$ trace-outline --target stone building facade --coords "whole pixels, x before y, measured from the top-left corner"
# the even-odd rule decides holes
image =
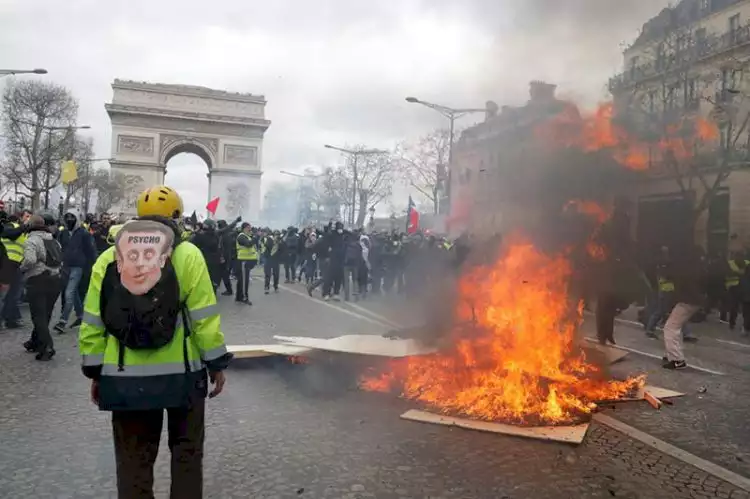
[[[750,0],[683,0],[645,23],[640,35],[624,52],[623,72],[610,80],[609,87],[618,108],[636,109],[655,122],[698,116],[717,126],[719,133],[713,148],[715,157],[702,166],[699,175],[676,174],[652,164],[650,177],[644,181],[634,195],[638,209],[635,231],[638,237],[656,244],[687,243],[691,239],[711,252],[726,251],[729,234],[736,233],[743,239],[750,241],[750,173],[747,169],[750,135],[747,120],[750,115]],[[732,165],[732,172],[721,183],[707,210],[703,211],[693,227],[687,213],[691,208],[682,190],[686,184],[696,204],[704,194],[706,185],[713,187],[716,177],[728,163]],[[727,155],[729,162],[725,163],[721,155]]]

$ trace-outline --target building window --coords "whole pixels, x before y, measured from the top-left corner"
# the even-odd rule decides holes
[[[659,43],[656,50],[656,67],[657,71],[663,70],[665,65],[665,52],[664,43]]]
[[[701,0],[700,9],[701,7],[701,13],[704,14],[708,12],[711,8],[711,0]]]
[[[701,28],[696,30],[695,35],[695,43],[698,54],[702,55],[707,52],[707,37],[706,33],[707,33],[705,28]]]
[[[698,97],[697,88],[697,80],[694,78],[685,81],[684,96],[684,104],[686,109],[691,110],[696,110],[700,105]]]
[[[636,73],[639,60],[639,56],[633,56],[630,61],[630,70],[631,78],[635,78],[636,77]]]
[[[655,91],[651,91],[648,95],[648,102],[649,112],[652,116],[655,112],[656,94],[656,92]]]
[[[738,38],[738,33],[740,26],[740,13],[734,15],[729,18],[729,35],[731,43],[736,43]]]

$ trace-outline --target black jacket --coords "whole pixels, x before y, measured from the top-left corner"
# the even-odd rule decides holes
[[[222,254],[220,250],[220,242],[218,233],[213,230],[204,230],[194,234],[191,240],[202,252],[208,266],[216,266],[221,264]]]

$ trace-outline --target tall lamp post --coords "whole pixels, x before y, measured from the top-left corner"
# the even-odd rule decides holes
[[[355,220],[354,217],[356,208],[358,171],[358,156],[368,156],[382,154],[386,154],[388,151],[377,149],[366,149],[352,150],[325,144],[324,147],[330,149],[338,151],[348,155],[352,158],[353,176],[351,207],[349,218],[349,223],[353,225]]]
[[[453,108],[424,101],[410,95],[404,99],[410,103],[420,104],[433,109],[449,119],[450,126],[449,135],[448,179],[447,177],[447,183],[445,178],[440,178],[439,183],[446,182],[442,190],[446,193],[446,197],[449,205],[450,201],[450,175],[453,158],[454,132],[456,120],[470,113],[484,113],[488,110],[485,108]],[[438,196],[438,213],[443,213],[443,207]]]
[[[87,125],[76,126],[70,125],[68,126],[42,126],[41,128],[48,131],[47,165],[45,179],[45,191],[44,208],[45,210],[49,208],[49,201],[50,181],[52,166],[52,156],[51,151],[52,133],[56,131],[64,130],[71,134],[74,130],[90,129],[91,127]]]

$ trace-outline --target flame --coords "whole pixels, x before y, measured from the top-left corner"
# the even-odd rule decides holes
[[[587,254],[593,259],[597,261],[604,261],[608,255],[605,247],[599,243],[599,236],[603,225],[612,215],[611,210],[606,209],[596,202],[587,200],[571,200],[565,205],[564,210],[574,210],[593,219],[597,225],[591,234],[585,246]]]
[[[657,138],[650,142],[637,137],[618,122],[614,104],[610,102],[602,103],[592,114],[582,114],[573,103],[564,103],[563,109],[550,119],[536,127],[535,132],[538,137],[556,146],[575,147],[587,152],[606,150],[610,151],[614,160],[631,170],[642,171],[649,169],[653,164],[672,159],[678,163],[694,158],[698,150],[705,144],[716,140],[719,135],[717,125],[699,116],[683,115],[674,123],[654,132]]]
[[[568,284],[572,270],[565,255],[546,255],[519,236],[512,236],[504,251],[494,264],[469,271],[459,281],[460,300],[456,312],[458,324],[472,324],[466,327],[455,327],[451,332],[452,347],[438,354],[392,360],[384,372],[367,374],[360,382],[363,389],[377,391],[400,389],[402,396],[419,401],[443,412],[463,415],[484,420],[528,424],[559,424],[575,421],[588,414],[595,408],[594,401],[620,398],[644,383],[643,376],[622,382],[605,382],[599,371],[575,345],[575,332],[581,321],[582,306],[568,300]]]

